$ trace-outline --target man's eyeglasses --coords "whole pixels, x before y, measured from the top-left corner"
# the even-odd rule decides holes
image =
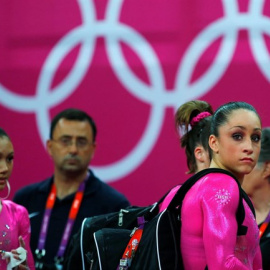
[[[57,143],[64,148],[65,148],[69,147],[73,145],[74,141],[72,138],[66,137],[61,137],[57,139],[52,139],[52,141]],[[78,149],[83,149],[94,143],[92,143],[88,142],[88,140],[84,138],[78,138],[75,140],[75,144]]]

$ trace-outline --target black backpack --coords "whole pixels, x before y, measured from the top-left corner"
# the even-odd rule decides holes
[[[185,195],[188,191],[200,178],[209,173],[224,173],[233,177],[238,184],[240,197],[239,204],[236,217],[238,225],[238,235],[245,235],[248,228],[242,225],[245,217],[245,212],[242,199],[244,198],[252,210],[255,216],[254,208],[248,197],[241,188],[238,182],[233,175],[227,171],[215,168],[206,169],[190,177],[178,190],[168,206],[163,212],[159,213],[159,206],[168,193],[163,196],[157,203],[146,207],[129,207],[118,212],[109,214],[86,218],[83,222],[80,231],[73,237],[66,254],[63,269],[66,270],[83,269],[92,270],[147,270],[151,269],[174,270],[184,269],[180,249],[180,235],[181,227],[180,216],[182,204]],[[129,242],[137,228],[142,217],[145,221],[141,238],[137,244],[135,251],[131,254],[123,254],[131,245]],[[129,260],[125,260],[126,255],[132,255]]]

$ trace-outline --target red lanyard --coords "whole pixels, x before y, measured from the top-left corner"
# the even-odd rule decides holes
[[[131,265],[133,259],[137,250],[139,243],[140,243],[143,232],[143,230],[145,222],[144,217],[138,217],[138,221],[139,227],[134,229],[131,235],[131,237],[127,246],[123,254],[119,264],[117,268],[117,270],[127,270]]]
[[[268,226],[269,222],[266,222],[262,223],[262,224],[259,229],[259,237],[261,238],[265,231]]]
[[[121,260],[120,258],[120,263],[117,269],[118,270],[122,269],[124,270],[128,269],[131,265],[132,259],[133,259],[139,244],[142,236],[143,230],[144,229],[137,228],[129,241],[129,242],[123,254]]]
[[[261,238],[267,228],[270,221],[270,213],[269,211],[268,215],[262,224],[259,229],[259,237]]]
[[[82,200],[84,193],[85,187],[85,183],[89,176],[87,175],[86,179],[81,183],[78,190],[75,195],[69,214],[68,218],[62,238],[57,254],[57,257],[60,262],[62,259],[72,230],[74,222],[77,216]],[[38,244],[38,248],[36,251],[37,256],[40,260],[40,258],[45,255],[45,243],[47,235],[47,231],[50,218],[52,210],[56,200],[56,188],[53,182],[50,193],[47,199],[45,212],[44,213],[42,225]]]

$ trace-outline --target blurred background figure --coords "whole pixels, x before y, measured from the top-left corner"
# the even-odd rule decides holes
[[[185,149],[187,164],[189,171],[186,173],[193,174],[201,170],[208,168],[210,164],[211,154],[208,142],[209,141],[211,122],[211,117],[213,113],[212,106],[208,103],[204,101],[198,100],[193,100],[195,101],[190,101],[183,104],[179,107],[175,114],[175,125],[177,130],[179,134],[180,142],[181,147]],[[163,202],[160,206],[160,211],[163,211],[176,193],[180,186],[179,184],[178,186],[174,187],[166,197]]]
[[[20,269],[35,269],[34,262],[30,248],[30,223],[27,211],[24,207],[18,205],[11,201],[5,199],[9,196],[10,190],[9,178],[12,172],[13,168],[14,150],[13,145],[9,137],[5,131],[0,128],[0,191],[7,189],[7,194],[4,198],[0,196],[0,232],[1,230],[0,239],[0,252],[2,256],[0,259],[0,269],[2,270],[7,269],[7,261],[3,257],[5,256],[5,252],[12,252],[15,256],[19,254],[14,250],[20,247],[24,248],[27,252],[27,260],[20,264]],[[14,257],[15,259],[19,259],[18,257]]]
[[[66,109],[55,116],[52,121],[50,132],[50,138],[47,142],[47,150],[54,164],[54,174],[50,177],[43,181],[26,186],[17,192],[14,197],[14,201],[26,207],[29,213],[30,217],[32,231],[31,240],[31,247],[36,263],[36,269],[56,269],[61,268],[65,254],[66,248],[73,234],[78,231],[84,218],[117,211],[128,206],[129,203],[125,196],[97,178],[92,170],[88,167],[94,155],[96,147],[96,138],[97,128],[92,118],[86,112],[76,109]]]
[[[211,116],[213,112],[212,106],[208,103],[204,101],[198,100],[193,100],[185,103],[179,107],[175,115],[175,121],[176,127],[180,134],[180,139],[181,147],[185,149],[186,156],[187,160],[187,165],[190,170],[186,173],[192,174],[209,167],[211,158],[209,148],[208,140],[209,140],[211,121]]]
[[[251,198],[254,205],[255,210],[256,214],[256,220],[260,230],[260,245],[262,253],[263,265],[264,270],[270,270],[270,228],[269,224],[270,218],[270,127],[265,127],[262,132],[261,149],[260,155],[257,164],[250,174],[246,175],[242,187]]]

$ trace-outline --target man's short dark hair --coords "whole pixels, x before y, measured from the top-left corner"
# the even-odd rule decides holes
[[[1,128],[0,129],[0,137],[8,137],[6,138],[10,139],[7,133]]]
[[[85,112],[81,110],[73,108],[69,108],[69,109],[64,110],[57,114],[52,120],[50,130],[50,139],[52,139],[53,134],[55,127],[59,121],[60,119],[64,119],[74,121],[88,121],[92,129],[93,133],[93,141],[95,142],[97,131],[96,125],[92,118]]]

